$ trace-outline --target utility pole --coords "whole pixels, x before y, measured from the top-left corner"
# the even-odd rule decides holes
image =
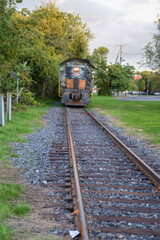
[[[123,44],[118,44],[115,46],[119,46],[120,48],[119,52],[120,58],[120,64],[122,64],[122,60],[123,56],[122,57],[123,51],[122,50],[124,46],[127,46]]]

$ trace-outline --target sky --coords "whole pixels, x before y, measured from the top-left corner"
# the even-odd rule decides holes
[[[143,60],[142,53],[143,55],[143,49],[147,43],[151,41],[153,35],[156,31],[156,25],[154,22],[156,19],[158,14],[160,14],[160,0],[56,0],[56,4],[60,11],[69,12],[79,14],[83,22],[87,24],[93,34],[95,38],[90,43],[89,49],[92,54],[94,49],[103,46],[109,48],[108,61],[114,63],[121,45],[122,47],[123,64],[129,64],[134,66],[138,70],[143,70],[147,67],[136,63]],[[23,0],[23,3],[18,5],[19,9],[23,8],[27,8],[32,11],[36,7],[40,6],[44,1],[38,0]]]

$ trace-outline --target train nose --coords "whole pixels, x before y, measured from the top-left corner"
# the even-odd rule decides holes
[[[80,94],[76,94],[78,93],[74,94],[73,95],[73,100],[78,101],[80,100]]]
[[[74,89],[79,89],[79,79],[75,78],[74,81]]]

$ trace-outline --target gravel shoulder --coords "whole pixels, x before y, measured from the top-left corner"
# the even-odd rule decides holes
[[[55,133],[58,122],[59,122],[60,114],[64,108],[54,107],[49,110],[47,110],[45,115],[42,116],[42,121],[44,124],[44,126],[39,128],[35,128],[35,131],[30,134],[25,135],[21,136],[29,142],[24,143],[20,142],[11,143],[9,144],[13,147],[13,151],[18,157],[11,158],[11,164],[6,163],[0,164],[0,181],[3,183],[16,183],[24,185],[26,190],[22,193],[22,197],[17,201],[24,202],[30,205],[32,210],[28,217],[22,218],[15,217],[6,221],[12,228],[16,233],[14,237],[13,235],[13,240],[40,240],[45,240],[70,239],[67,232],[64,229],[61,223],[57,222],[52,219],[43,216],[46,206],[53,202],[53,197],[54,193],[49,187],[46,188],[44,183],[46,166],[48,163],[51,149],[52,145],[52,142],[57,140],[57,137]],[[56,199],[55,197],[54,202],[56,205]]]

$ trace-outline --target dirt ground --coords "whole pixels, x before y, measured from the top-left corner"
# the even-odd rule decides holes
[[[28,216],[21,218],[14,216],[5,222],[13,229],[14,233],[12,237],[13,240],[58,240],[62,239],[66,240],[71,239],[67,234],[67,236],[63,235],[62,236],[51,233],[57,229],[61,229],[62,227],[60,223],[55,222],[49,218],[44,219],[42,215],[45,206],[54,200],[49,197],[51,193],[49,188],[35,186],[30,184],[23,179],[20,175],[21,171],[20,168],[11,165],[7,163],[0,163],[0,183],[14,183],[23,185],[25,188],[21,194],[21,197],[17,201],[21,203],[25,203],[29,204],[32,210]]]

